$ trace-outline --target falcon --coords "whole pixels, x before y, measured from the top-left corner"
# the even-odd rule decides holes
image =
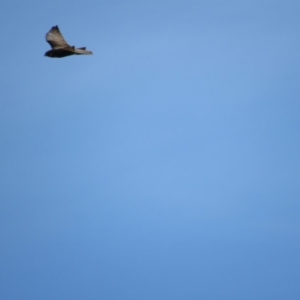
[[[46,56],[53,58],[60,58],[72,55],[91,55],[94,54],[90,51],[86,50],[86,47],[76,48],[74,47],[76,46],[70,46],[66,41],[60,31],[58,27],[59,26],[53,26],[50,31],[46,34],[46,41],[51,45],[52,49],[46,52],[45,55]]]

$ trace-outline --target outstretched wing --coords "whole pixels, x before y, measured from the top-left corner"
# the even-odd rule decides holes
[[[51,28],[51,29],[46,35],[46,40],[51,46],[54,49],[68,47],[70,47],[68,43],[66,42],[59,29],[58,26],[55,26]]]

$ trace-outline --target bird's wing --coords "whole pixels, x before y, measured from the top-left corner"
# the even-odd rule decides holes
[[[68,47],[70,47],[60,32],[60,31],[57,25],[51,28],[51,29],[46,35],[46,40],[51,46],[54,49]]]

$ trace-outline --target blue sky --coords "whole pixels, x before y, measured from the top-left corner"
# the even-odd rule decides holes
[[[222,299],[300,299],[300,209],[299,198],[300,159],[299,152],[300,72],[299,1],[254,0],[244,1],[170,1],[13,1],[3,0],[0,5],[2,48],[1,62],[0,157],[0,238],[0,298],[4,300],[43,299],[107,299],[111,300]],[[68,42],[79,47],[86,46],[95,55],[51,59],[43,56],[49,48],[44,36],[53,25],[58,25]]]

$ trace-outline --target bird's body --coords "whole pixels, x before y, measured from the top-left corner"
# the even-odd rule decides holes
[[[51,45],[52,49],[46,52],[45,55],[46,56],[53,58],[60,58],[72,55],[89,55],[94,54],[90,51],[86,50],[85,46],[80,48],[75,48],[75,46],[70,46],[66,41],[60,32],[60,31],[57,25],[51,28],[51,29],[46,35],[46,41]]]

